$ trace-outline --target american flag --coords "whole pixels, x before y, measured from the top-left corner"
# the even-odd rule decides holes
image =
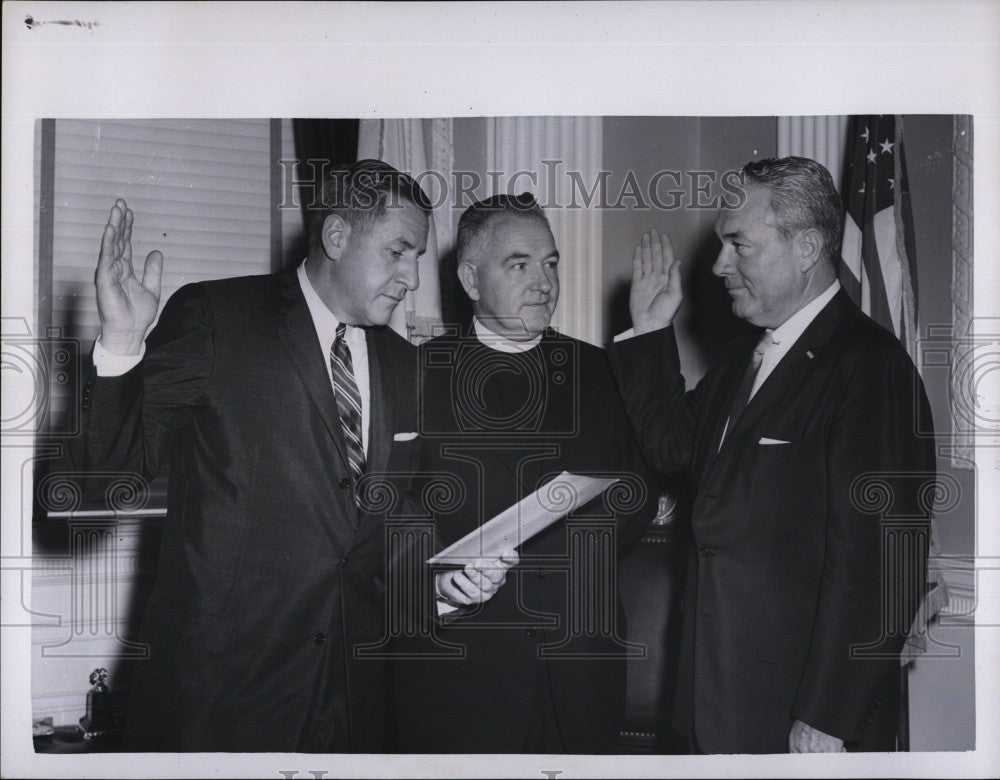
[[[902,117],[889,115],[852,116],[849,131],[848,168],[845,178],[845,226],[840,268],[838,273],[841,283],[855,302],[878,323],[895,334],[915,361],[916,313],[917,288],[912,220],[902,134]]]
[[[902,135],[902,118],[897,116],[852,116],[849,126],[848,168],[845,178],[845,230],[838,277],[849,295],[871,318],[898,336],[917,366],[915,346],[916,335],[917,285],[912,217]],[[948,603],[949,595],[945,581],[938,568],[928,570],[928,592],[918,612],[901,655],[903,665],[927,650],[927,623]],[[936,524],[932,518],[930,532],[930,561],[940,556]]]

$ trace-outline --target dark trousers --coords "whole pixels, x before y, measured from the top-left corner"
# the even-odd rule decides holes
[[[560,733],[550,681],[548,662],[540,659],[537,664],[532,699],[531,711],[527,721],[527,727],[522,752],[532,754],[565,754],[566,749]]]
[[[878,689],[870,710],[867,724],[863,732],[857,740],[845,743],[845,747],[848,752],[895,752],[897,748],[897,741],[900,713],[900,673],[898,667],[894,665],[884,678]],[[692,722],[687,733],[689,755],[705,755],[698,742]]]

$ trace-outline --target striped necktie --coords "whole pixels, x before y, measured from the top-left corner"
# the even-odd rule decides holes
[[[365,472],[366,466],[362,438],[361,396],[354,376],[351,354],[345,338],[346,328],[345,324],[338,324],[335,338],[331,351],[331,365],[336,398],[347,450],[349,466],[356,483]]]

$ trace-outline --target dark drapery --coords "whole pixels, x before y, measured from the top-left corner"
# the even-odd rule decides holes
[[[360,119],[335,119],[299,118],[292,121],[296,158],[299,162],[297,179],[307,181],[314,177],[318,186],[325,162],[334,165],[355,162],[357,158]],[[309,212],[311,201],[310,197],[301,197],[301,204],[305,229],[305,239],[308,246],[310,225]],[[305,256],[305,246],[302,251],[298,256]],[[312,169],[306,164],[312,160]]]

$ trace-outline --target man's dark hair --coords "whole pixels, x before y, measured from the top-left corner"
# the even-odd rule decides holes
[[[457,230],[456,251],[457,263],[469,262],[475,265],[478,261],[480,240],[484,235],[491,221],[501,216],[509,215],[540,220],[549,228],[549,222],[542,209],[533,195],[527,192],[519,195],[498,194],[469,206],[461,216]]]
[[[337,214],[354,230],[366,231],[385,215],[388,209],[402,207],[405,202],[410,202],[428,214],[432,211],[431,202],[418,183],[409,175],[380,160],[366,159],[347,165],[338,165],[328,170],[321,183],[318,201],[311,212],[310,221],[310,249],[317,252],[321,247],[323,225],[329,216]]]
[[[771,197],[770,204],[776,220],[776,228],[785,240],[800,229],[815,228],[822,234],[824,255],[831,263],[836,263],[840,255],[844,223],[844,212],[841,198],[827,169],[813,160],[799,157],[764,159],[746,164],[742,170],[745,184],[753,183],[768,189]]]

